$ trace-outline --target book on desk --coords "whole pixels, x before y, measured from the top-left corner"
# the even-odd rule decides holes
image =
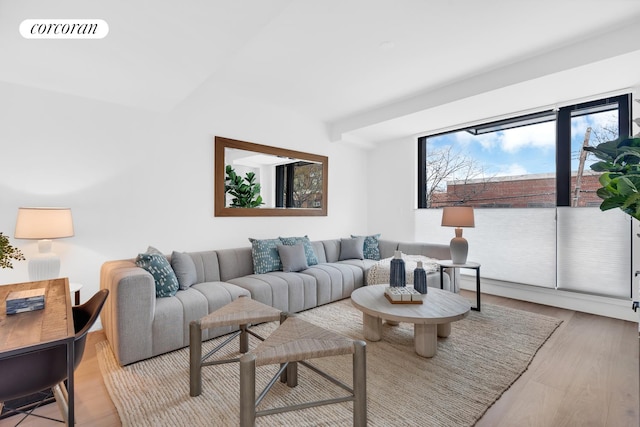
[[[44,309],[45,301],[45,288],[39,288],[37,289],[19,291],[13,291],[8,294],[6,300],[6,313],[7,315]]]

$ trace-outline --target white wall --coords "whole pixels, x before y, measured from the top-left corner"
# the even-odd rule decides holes
[[[104,260],[132,258],[152,244],[165,253],[248,246],[248,237],[262,238],[306,234],[313,239],[333,238],[367,232],[367,220],[362,208],[367,204],[367,192],[362,190],[362,182],[367,175],[366,157],[360,149],[329,143],[324,126],[294,112],[235,96],[204,86],[170,113],[153,113],[14,85],[0,84],[0,229],[28,258],[37,252],[37,242],[13,239],[18,206],[71,206],[76,236],[54,241],[53,248],[62,258],[61,275],[83,284],[82,301],[99,289],[99,269]],[[329,196],[327,217],[242,218],[218,218],[213,216],[213,139],[217,135],[329,156]],[[27,262],[14,262],[14,269],[0,270],[0,284],[28,281]]]
[[[368,152],[369,172],[369,181],[368,186],[370,194],[368,201],[368,209],[369,233],[381,233],[381,238],[408,241],[425,241],[425,239],[416,239],[413,219],[416,206],[417,166],[417,145],[416,138],[412,137],[378,144],[376,149]]]

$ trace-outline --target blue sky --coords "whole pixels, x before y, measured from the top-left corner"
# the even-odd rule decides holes
[[[471,157],[481,164],[485,171],[485,177],[508,176],[544,173],[555,173],[555,121],[475,136],[465,131],[440,136],[428,139],[428,150],[443,148],[452,146],[454,152]],[[586,130],[590,126],[594,129],[601,129],[602,125],[617,123],[617,110],[572,118],[572,170],[578,170],[578,154],[583,142]],[[595,144],[595,132],[592,130],[591,145]]]

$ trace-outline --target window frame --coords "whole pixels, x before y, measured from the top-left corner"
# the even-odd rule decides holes
[[[622,138],[629,137],[631,122],[631,94],[624,94],[562,107],[554,111],[545,109],[525,115],[463,127],[443,132],[418,137],[417,168],[417,202],[418,209],[429,209],[427,197],[427,171],[426,167],[428,148],[428,139],[451,133],[466,131],[476,135],[484,133],[534,124],[552,120],[556,120],[556,206],[571,206],[571,117],[589,113],[580,111],[606,106],[617,103],[619,136]],[[549,118],[553,115],[554,119]]]

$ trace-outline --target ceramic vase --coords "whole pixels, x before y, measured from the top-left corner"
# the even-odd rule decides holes
[[[395,251],[394,257],[391,261],[390,266],[390,286],[395,287],[402,287],[406,286],[406,276],[405,263],[402,257],[401,251]]]
[[[426,272],[423,267],[422,261],[418,261],[417,266],[414,271],[414,289],[422,294],[427,294],[428,290]]]

